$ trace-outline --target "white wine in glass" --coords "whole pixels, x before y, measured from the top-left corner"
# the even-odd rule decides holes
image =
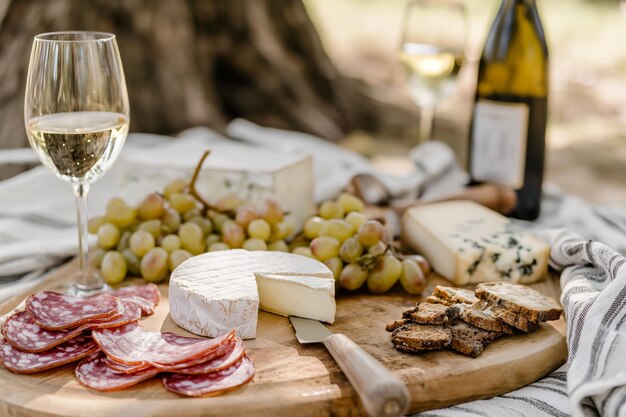
[[[405,10],[399,54],[399,60],[404,73],[409,95],[420,108],[421,113],[420,128],[420,140],[427,140],[431,138],[433,120],[436,106],[455,91],[456,81],[463,62],[465,43],[465,11],[462,4],[446,0],[415,0],[408,3]]]
[[[57,32],[37,35],[34,40],[30,59],[25,98],[25,125],[30,144],[37,153],[42,163],[60,179],[71,184],[76,198],[79,239],[79,276],[69,292],[76,294],[86,295],[107,289],[97,272],[89,268],[87,230],[87,195],[90,185],[110,169],[120,152],[127,136],[129,123],[129,108],[127,92],[122,65],[114,34],[94,32]]]

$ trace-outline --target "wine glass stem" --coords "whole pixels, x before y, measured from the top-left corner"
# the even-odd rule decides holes
[[[435,107],[420,107],[420,141],[426,141],[431,139],[432,132],[435,113]]]
[[[81,291],[91,291],[100,289],[103,285],[102,281],[96,274],[92,274],[89,268],[88,255],[89,251],[88,242],[88,231],[87,196],[89,188],[89,184],[85,183],[76,183],[72,185],[76,201],[79,244],[79,275],[75,286]]]

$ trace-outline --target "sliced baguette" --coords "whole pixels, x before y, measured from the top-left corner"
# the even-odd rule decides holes
[[[419,353],[431,350],[442,349],[446,347],[450,344],[452,337],[450,330],[440,325],[429,325],[410,323],[402,326],[393,331],[391,338],[392,343],[395,349],[411,353]]]
[[[456,303],[473,304],[478,301],[478,299],[472,290],[467,289],[463,288],[449,287],[445,286],[437,285],[433,291],[433,295],[440,298],[452,303]]]
[[[489,307],[487,303],[479,302],[472,305],[464,305],[460,306],[459,317],[461,320],[471,325],[481,329],[489,331],[510,334],[514,333],[513,327],[499,319]]]
[[[445,326],[450,330],[452,337],[449,347],[458,352],[471,357],[477,357],[483,352],[485,348],[493,340],[501,334],[501,333],[484,330],[471,325],[463,321],[459,320],[448,324]]]
[[[524,285],[501,282],[491,282],[489,283],[482,283],[478,285],[475,292],[476,296],[482,300],[487,301],[490,305],[499,309],[504,309],[528,321],[537,323],[552,320],[557,320],[562,313],[562,309],[558,302],[551,298],[531,288]]]

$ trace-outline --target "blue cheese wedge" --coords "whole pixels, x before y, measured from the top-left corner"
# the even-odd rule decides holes
[[[291,315],[333,323],[335,316],[335,281],[332,273],[322,262],[303,256],[289,253],[265,251],[249,251],[238,249],[203,254],[187,259],[172,272],[169,285],[169,301],[171,318],[178,326],[201,336],[218,337],[236,328],[242,338],[251,339],[256,337],[258,309],[286,316]]]
[[[526,232],[516,231],[512,229],[509,219],[477,203],[466,201],[451,201],[414,207],[406,211],[402,219],[402,234],[404,242],[429,260],[434,270],[457,285],[485,282],[502,281],[527,284],[541,279],[546,275],[550,249],[548,245]]]

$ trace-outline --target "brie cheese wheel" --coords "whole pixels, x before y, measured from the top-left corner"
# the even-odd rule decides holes
[[[181,327],[196,334],[211,337],[223,336],[235,327],[243,339],[255,338],[259,305],[263,310],[287,316],[292,315],[333,323],[335,314],[335,285],[332,273],[323,263],[307,257],[283,252],[235,250],[211,252],[187,259],[172,272],[169,285],[169,296],[170,314],[174,322]]]
[[[457,285],[494,281],[505,281],[524,284],[534,282],[546,276],[550,246],[526,232],[514,230],[509,219],[479,204],[468,201],[450,201],[414,207],[406,211],[402,219],[402,237],[404,242],[428,259],[435,271]]]

